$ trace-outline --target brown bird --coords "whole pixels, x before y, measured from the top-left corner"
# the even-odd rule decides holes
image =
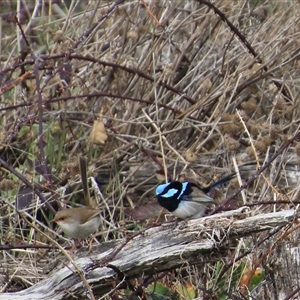
[[[97,209],[86,207],[78,207],[76,208],[70,208],[61,210],[57,212],[54,218],[51,222],[56,222],[59,226],[68,237],[76,239],[85,239],[91,234],[97,231],[100,225],[101,218],[100,213],[101,211]]]
[[[79,163],[82,182],[84,195],[84,199],[88,206],[72,208],[63,209],[57,212],[51,222],[56,222],[59,226],[68,237],[75,239],[75,243],[74,247],[76,247],[79,243],[78,239],[85,239],[91,234],[95,233],[98,229],[100,225],[101,219],[100,210],[95,208],[91,207],[92,203],[89,192],[87,174],[87,161],[85,157],[79,156]]]

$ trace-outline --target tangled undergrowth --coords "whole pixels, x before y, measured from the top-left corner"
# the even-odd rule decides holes
[[[45,278],[50,268],[49,263],[57,258],[49,247],[49,237],[61,243],[65,240],[50,222],[56,210],[62,207],[83,204],[78,164],[78,156],[86,156],[89,161],[89,174],[92,194],[106,221],[101,224],[101,234],[97,242],[120,238],[138,230],[145,225],[145,221],[136,222],[124,213],[124,208],[131,208],[153,202],[154,186],[165,179],[190,179],[204,186],[233,171],[239,172],[239,179],[230,184],[231,192],[248,182],[231,207],[250,204],[253,213],[275,211],[297,205],[298,189],[297,185],[299,146],[299,67],[300,4],[295,1],[217,1],[213,4],[208,1],[94,1],[53,1],[40,2],[30,1],[3,1],[6,12],[1,13],[0,129],[1,257],[1,292],[21,290]],[[173,292],[172,297],[186,298],[186,290],[190,291],[189,297],[208,297],[206,291],[215,297],[233,299],[240,287],[240,279],[215,280],[222,267],[222,263],[187,267],[160,280],[161,287]],[[252,292],[275,300],[285,293],[282,285],[289,284],[289,292],[294,289],[292,273],[287,268],[283,283],[273,286],[282,275],[275,258],[280,254],[271,252],[261,266],[266,272],[265,281]],[[248,270],[273,241],[271,235],[267,241],[232,268],[231,273],[242,278],[246,272],[238,269],[243,266]],[[254,247],[258,234],[248,239],[240,239],[234,251],[225,260],[229,260]],[[283,241],[296,251],[297,237],[295,233]],[[218,197],[224,200],[223,191]]]

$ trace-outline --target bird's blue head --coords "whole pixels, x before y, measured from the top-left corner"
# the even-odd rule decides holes
[[[186,192],[189,184],[188,182],[178,183],[180,182],[168,182],[170,183],[160,184],[156,189],[156,196],[160,195],[161,196],[165,198],[170,198],[177,194],[178,199]]]
[[[166,188],[170,185],[170,183],[166,183],[164,184],[160,184],[156,189],[156,196],[163,193]]]

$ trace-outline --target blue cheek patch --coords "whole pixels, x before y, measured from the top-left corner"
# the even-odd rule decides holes
[[[157,187],[156,190],[156,195],[158,195],[162,193],[164,192],[162,191],[164,191],[166,187],[170,185],[170,183],[165,183],[167,184],[162,184]]]
[[[188,182],[183,182],[182,185],[181,193],[179,194],[178,199],[184,194],[189,184]]]
[[[166,193],[160,196],[166,198],[170,198],[176,194],[177,192],[178,194],[178,190],[173,188],[169,190],[168,189],[167,193]]]

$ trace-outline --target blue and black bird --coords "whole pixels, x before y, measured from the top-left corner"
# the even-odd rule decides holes
[[[194,183],[190,182],[186,182],[172,181],[164,184],[160,184],[156,189],[156,197],[160,205],[166,209],[170,212],[175,216],[181,219],[185,219],[191,217],[194,219],[203,216],[205,212],[206,207],[210,204],[215,203],[214,199],[209,196],[208,197],[208,193],[215,188],[228,182],[237,175],[234,173],[223,178],[209,186],[205,188],[202,188],[198,185]]]

